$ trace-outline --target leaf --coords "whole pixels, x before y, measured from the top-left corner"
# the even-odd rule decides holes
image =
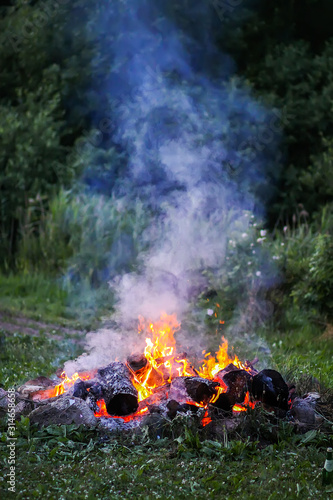
[[[317,436],[318,433],[317,430],[311,430],[307,432],[302,438],[299,447],[301,444],[305,444],[314,441]]]

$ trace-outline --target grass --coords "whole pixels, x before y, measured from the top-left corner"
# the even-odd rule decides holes
[[[107,287],[94,290],[82,282],[78,290],[74,286],[64,285],[58,280],[35,273],[6,274],[0,274],[0,310],[10,314],[22,314],[33,319],[56,323],[61,326],[80,327],[87,329],[95,328],[103,314],[109,313],[112,303],[110,294]]]
[[[40,375],[51,376],[66,360],[74,358],[80,354],[82,349],[78,345],[75,338],[64,335],[60,340],[53,339],[44,334],[37,336],[25,335],[18,332],[13,334],[0,330],[0,386],[6,387],[19,385],[30,379],[34,378]]]
[[[16,313],[22,313],[34,318],[52,321],[56,321],[62,323],[67,320],[73,319],[73,315],[69,309],[67,303],[68,294],[59,285],[56,281],[36,274],[22,274],[11,274],[7,275],[1,274],[0,279],[0,305],[1,309]]]
[[[322,468],[325,458],[324,449],[315,442],[307,445],[302,437],[259,449],[256,443],[235,441],[224,444],[203,440],[199,449],[189,443],[186,447],[181,440],[168,438],[157,440],[150,439],[144,428],[140,435],[112,436],[107,437],[73,426],[50,427],[39,430],[30,427],[28,419],[23,418],[17,425],[16,468],[16,498],[31,499],[35,498],[66,499],[75,494],[76,499],[139,498],[147,499],[162,498],[222,498],[271,499],[280,498],[291,499],[316,498],[329,499],[333,487],[321,487]],[[0,475],[0,498],[11,498],[5,484],[5,468]],[[0,445],[4,451],[7,436],[3,433]],[[5,460],[5,452],[1,461]]]

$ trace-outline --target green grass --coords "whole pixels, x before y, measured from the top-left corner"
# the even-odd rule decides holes
[[[296,499],[313,498],[330,499],[333,487],[321,487],[322,468],[325,458],[324,448],[316,442],[309,444],[301,437],[259,449],[256,443],[236,441],[229,441],[223,444],[206,440],[202,441],[200,447],[184,445],[181,439],[166,438],[158,440],[151,439],[144,428],[141,434],[118,436],[102,436],[96,431],[86,431],[74,426],[51,427],[41,430],[30,427],[27,418],[17,424],[16,467],[16,498],[29,499],[39,498],[54,499],[65,499],[70,498],[99,500],[111,498],[174,499],[197,498]],[[0,498],[13,498],[6,488],[5,468],[0,474]],[[1,463],[5,463],[6,449],[6,435],[4,431],[0,443],[2,453]]]
[[[34,378],[41,375],[46,376],[51,376],[66,361],[74,358],[81,353],[82,350],[75,341],[77,339],[64,335],[61,340],[50,339],[47,334],[43,333],[39,336],[34,336],[17,333],[10,333],[0,330],[0,386],[6,387],[19,385],[30,379]],[[55,330],[49,333],[55,333]]]
[[[20,312],[34,318],[52,321],[55,320],[62,323],[64,320],[73,319],[73,315],[68,307],[67,301],[68,297],[67,293],[60,287],[56,280],[44,277],[42,275],[21,273],[21,274],[0,275],[0,308],[6,310],[16,313]]]

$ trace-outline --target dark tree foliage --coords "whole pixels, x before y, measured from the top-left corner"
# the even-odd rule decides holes
[[[126,91],[127,83],[120,68],[126,67],[128,55],[124,49],[122,67],[114,66],[114,47],[121,47],[121,14],[128,9],[128,1],[46,0],[7,0],[0,4],[0,244],[0,256],[9,263],[9,256],[14,255],[19,237],[19,228],[31,199],[44,196],[47,201],[62,186],[69,186],[80,176],[95,191],[109,195],[126,171],[126,153],[117,142],[113,111],[121,98],[118,90]],[[329,0],[243,0],[204,0],[197,2],[182,0],[148,2],[141,0],[131,22],[136,23],[139,13],[147,12],[158,38],[160,23],[166,21],[177,24],[183,35],[183,41],[191,55],[191,63],[196,71],[216,76],[218,59],[230,53],[237,65],[224,58],[229,74],[235,69],[253,86],[255,94],[269,106],[280,110],[284,139],[281,150],[285,156],[283,170],[270,175],[275,201],[267,207],[270,226],[291,216],[300,202],[311,215],[333,199],[332,141],[333,129],[331,106],[333,95],[333,3]],[[82,161],[82,144],[88,143],[92,146]],[[147,43],[147,60],[150,48]]]
[[[238,7],[239,15],[246,10],[246,19],[241,25],[236,13],[225,21],[226,34],[219,38],[220,47],[232,54],[236,61],[240,72],[247,77],[260,97],[264,98],[267,103],[281,110],[286,149],[286,162],[280,177],[278,193],[274,202],[267,208],[271,225],[279,221],[283,223],[295,212],[298,203],[302,203],[311,216],[320,210],[321,206],[333,200],[333,174],[331,158],[333,127],[331,112],[331,105],[333,94],[333,3],[329,0],[297,0],[291,1],[279,0],[272,2],[259,0],[255,2],[246,2]]]

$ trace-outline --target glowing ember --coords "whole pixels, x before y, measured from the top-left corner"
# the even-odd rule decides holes
[[[252,408],[252,410],[255,406],[255,403],[250,401],[250,395],[248,391],[245,396],[244,403],[240,404],[235,404],[232,409],[233,413],[237,414],[242,412],[247,411],[248,408]]]
[[[201,422],[203,427],[204,427],[212,421],[212,420],[208,415],[208,410],[206,410],[206,411],[203,418],[202,417],[202,422]]]
[[[123,420],[124,422],[128,422],[137,417],[141,416],[147,412],[148,412],[148,408],[146,407],[138,411],[134,414],[133,414],[126,416],[113,416],[109,415],[106,408],[105,401],[102,399],[96,402],[99,409],[95,414],[96,417],[114,418],[118,418]]]

